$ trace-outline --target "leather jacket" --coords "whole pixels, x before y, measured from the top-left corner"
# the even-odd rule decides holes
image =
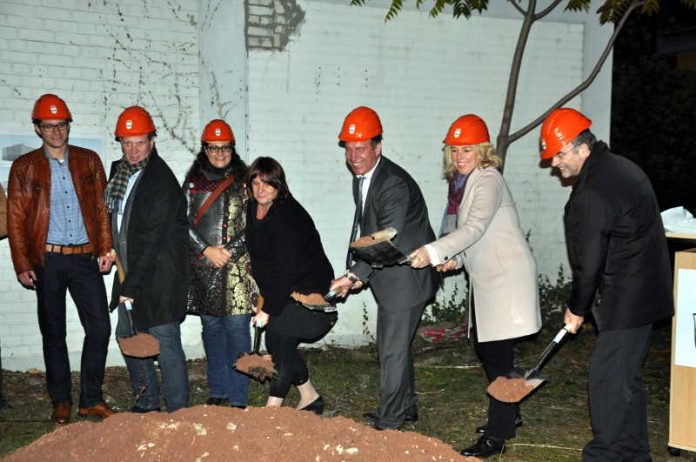
[[[51,171],[43,146],[18,158],[13,163],[10,171],[8,189],[8,232],[13,263],[17,274],[32,270],[34,266],[43,264],[50,215]],[[111,250],[112,244],[108,214],[103,199],[106,180],[102,163],[97,154],[93,151],[69,145],[69,166],[75,191],[79,202],[86,231],[95,256],[104,256]]]

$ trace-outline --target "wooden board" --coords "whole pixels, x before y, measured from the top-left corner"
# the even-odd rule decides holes
[[[670,398],[669,446],[675,448],[696,451],[696,367],[675,366],[675,357],[677,341],[677,328],[678,322],[694,322],[690,320],[684,320],[678,319],[679,308],[675,306],[675,315],[673,322]],[[696,287],[679,287],[679,269],[691,269],[696,270],[696,248],[684,251],[676,252],[675,257],[675,269],[674,292],[675,305],[678,303],[678,295],[680,290],[696,291]],[[692,311],[696,311],[695,306]]]

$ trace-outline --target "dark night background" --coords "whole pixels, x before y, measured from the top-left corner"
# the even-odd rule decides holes
[[[696,213],[696,113],[696,11],[688,9],[675,0],[664,0],[659,15],[633,14],[616,41],[614,52],[611,132],[610,146],[614,152],[624,155],[639,164],[651,179],[658,198],[661,210],[681,205]]]

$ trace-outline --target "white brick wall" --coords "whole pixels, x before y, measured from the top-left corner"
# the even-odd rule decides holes
[[[105,166],[121,156],[112,134],[116,117],[124,107],[138,103],[150,110],[159,129],[158,149],[181,179],[197,151],[200,129],[210,118],[222,116],[233,124],[242,156],[249,161],[262,154],[277,157],[287,170],[291,189],[314,218],[336,272],[342,271],[352,213],[350,178],[336,139],[344,115],[356,105],[367,104],[379,111],[385,128],[384,154],[405,167],[421,185],[429,207],[432,226],[438,231],[446,188],[440,177],[441,141],[450,122],[465,112],[478,112],[487,122],[494,138],[499,126],[509,65],[520,22],[512,7],[496,4],[482,17],[456,21],[446,15],[434,20],[408,6],[396,20],[384,24],[385,1],[376,1],[366,7],[350,7],[347,0],[297,0],[305,19],[293,28],[282,50],[261,50],[244,41],[244,3],[234,0],[173,0],[168,2],[69,0],[2,0],[0,12],[0,133],[32,134],[28,114],[37,95],[54,91],[66,99],[75,117],[72,135],[101,139]],[[513,128],[522,126],[580,81],[586,70],[607,31],[599,31],[594,16],[562,13],[534,27],[525,57]],[[562,207],[568,193],[548,171],[538,168],[537,130],[510,147],[506,172],[525,230],[531,230],[531,241],[542,272],[553,274],[566,257],[562,239]],[[6,240],[0,242],[0,337],[4,367],[12,369],[43,368],[34,294],[16,283]],[[375,304],[371,295],[365,291],[341,307],[340,321],[326,341],[352,345],[366,341],[365,331],[374,331]],[[79,367],[82,331],[70,301],[69,342],[73,369]],[[201,356],[199,321],[194,318],[187,320],[182,331],[188,357]],[[599,134],[606,129],[607,105],[582,109],[596,120]],[[594,101],[608,102],[610,80],[604,76],[591,90]],[[114,341],[109,354],[109,364],[123,363]]]
[[[369,105],[379,112],[384,128],[383,153],[407,169],[421,186],[427,201],[433,228],[438,231],[444,207],[446,186],[441,177],[441,142],[450,123],[459,115],[471,112],[481,115],[487,122],[493,137],[497,136],[510,64],[521,21],[487,17],[457,20],[445,15],[433,20],[424,12],[402,11],[396,20],[384,23],[384,7],[351,7],[344,3],[306,0],[298,3],[305,11],[305,21],[283,52],[254,50],[249,56],[249,156],[270,155],[279,159],[286,169],[292,191],[314,217],[335,271],[341,272],[354,208],[350,191],[351,178],[336,139],[344,115],[356,105]],[[537,129],[510,149],[506,176],[518,205],[524,229],[531,231],[531,242],[543,273],[553,273],[566,258],[562,238],[562,208],[567,192],[538,164]],[[580,80],[583,57],[583,25],[546,22],[535,26],[525,58],[516,113],[528,116],[515,118],[515,125],[527,124],[529,115],[540,113]],[[368,304],[370,316],[374,318],[374,304],[368,295],[348,302],[339,323],[328,338],[340,342],[360,341],[362,316],[358,316],[363,302]]]
[[[199,131],[199,77],[197,20],[199,3],[194,1],[157,2],[158,8],[143,0],[108,2],[82,0],[24,0],[18,2],[3,0],[0,6],[0,132],[32,134],[30,115],[35,98],[44,93],[54,91],[66,100],[74,117],[72,134],[100,139],[105,148],[101,154],[107,173],[111,162],[120,157],[120,150],[112,138],[116,117],[127,106],[138,104],[148,109],[154,117],[159,133],[157,144],[160,153],[181,180],[193,157],[191,149],[197,150]],[[2,343],[3,367],[11,369],[43,368],[40,335],[36,318],[35,293],[22,288],[16,280],[11,262],[7,240],[2,240],[0,246],[0,339]],[[73,369],[78,368],[83,334],[72,300],[68,296],[68,344]],[[197,319],[191,319],[184,331],[184,340],[191,355],[200,355],[200,333]],[[111,343],[108,364],[122,364],[122,359],[115,342]],[[109,295],[112,276],[106,282]]]

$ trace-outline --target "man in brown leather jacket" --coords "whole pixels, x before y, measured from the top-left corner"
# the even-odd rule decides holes
[[[71,377],[66,338],[66,289],[70,290],[85,332],[82,354],[79,407],[79,416],[108,417],[114,413],[104,402],[101,391],[111,327],[102,272],[110,271],[111,261],[107,255],[112,247],[108,215],[103,200],[105,174],[101,161],[95,152],[67,144],[72,117],[66,103],[56,95],[45,94],[36,101],[32,116],[35,132],[43,141],[42,147],[26,154],[14,161],[10,172],[8,190],[8,230],[12,260],[19,280],[24,286],[37,292],[39,325],[42,336],[47,386],[54,408],[52,419],[59,423],[68,423],[71,415]]]

